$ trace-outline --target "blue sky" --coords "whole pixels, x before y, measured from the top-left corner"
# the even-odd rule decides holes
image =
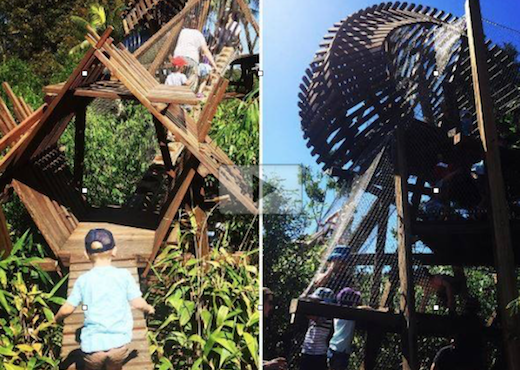
[[[295,164],[316,165],[310,154],[310,149],[306,147],[301,131],[297,105],[300,80],[304,73],[328,28],[337,22],[358,10],[380,2],[361,0],[324,0],[319,2],[308,0],[262,0],[263,36],[263,68],[264,72],[262,93],[263,115],[263,164]],[[515,29],[520,29],[518,17],[520,13],[520,1],[516,0],[499,1],[493,0],[481,0],[483,17]],[[417,3],[437,8],[459,16],[464,13],[464,0],[425,0]],[[512,34],[494,29],[489,32],[491,38]],[[520,41],[518,34],[516,40]]]

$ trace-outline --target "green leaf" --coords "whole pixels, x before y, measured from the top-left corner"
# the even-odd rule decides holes
[[[0,355],[2,355],[12,357],[18,357],[18,353],[14,352],[11,348],[1,347],[0,348]]]
[[[251,355],[255,362],[256,363],[258,363],[258,344],[257,339],[256,339],[249,333],[245,332],[244,331],[243,336],[246,342],[246,345]]]
[[[24,368],[16,365],[5,363],[4,362],[4,366],[6,370],[24,370]]]
[[[0,303],[1,305],[8,314],[11,314],[12,310],[12,309],[8,302],[7,301],[3,290],[0,290]]]
[[[229,308],[225,306],[221,306],[218,311],[217,316],[217,326],[220,327],[223,325],[226,319],[229,312]]]
[[[69,276],[68,274],[62,278],[47,295],[48,298],[50,298],[54,296],[54,295],[67,280],[68,280]]]
[[[45,307],[43,307],[43,311],[47,321],[52,322],[54,322],[54,314],[49,308]]]

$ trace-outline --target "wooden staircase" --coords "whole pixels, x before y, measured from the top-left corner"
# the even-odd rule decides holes
[[[144,370],[153,369],[153,365],[149,351],[149,344],[147,338],[147,332],[146,321],[142,312],[137,310],[132,310],[134,322],[132,341],[129,345],[130,354],[123,368],[126,370]],[[62,363],[60,369],[82,369],[82,363],[79,339],[80,331],[83,325],[84,315],[81,307],[78,307],[74,313],[65,320],[63,334],[62,351],[61,355],[62,359]],[[74,284],[78,277],[92,268],[92,264],[87,259],[71,259],[70,272],[68,284],[68,294],[69,296]],[[115,267],[128,269],[139,284],[138,269],[139,265],[136,259],[128,258],[114,260],[113,262]]]

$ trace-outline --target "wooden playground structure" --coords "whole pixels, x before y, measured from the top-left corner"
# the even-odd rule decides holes
[[[505,78],[503,72],[513,65],[503,49],[485,40],[478,0],[467,0],[465,21],[439,10],[409,3],[384,3],[356,12],[330,29],[302,81],[299,106],[304,135],[319,163],[341,182],[359,178],[357,185],[376,200],[364,209],[362,218],[351,231],[349,242],[361,247],[377,229],[375,252],[359,253],[353,245],[349,260],[350,268],[369,265],[373,270],[370,304],[372,311],[316,301],[305,297],[293,300],[290,314],[354,320],[357,328],[367,332],[362,366],[364,370],[383,368],[376,362],[385,333],[398,333],[401,339],[403,369],[419,370],[418,336],[448,337],[471,330],[473,323],[463,316],[422,313],[416,310],[413,270],[418,266],[494,266],[497,274],[498,312],[501,326],[489,326],[482,329],[483,336],[501,338],[507,369],[520,369],[519,316],[510,314],[506,307],[518,294],[515,268],[519,262],[520,250],[516,245],[520,237],[518,221],[511,218],[506,191],[502,161],[518,165],[516,151],[507,152],[499,147],[495,118],[509,112],[513,101],[518,101],[518,88]],[[484,160],[487,171],[488,215],[485,219],[452,220],[448,219],[428,220],[420,217],[419,207],[424,197],[432,197],[439,190],[432,185],[432,171],[440,154],[448,157],[449,153]],[[385,252],[389,208],[395,206],[397,214],[396,239],[396,253]],[[441,70],[435,48],[441,43],[440,35],[454,31],[462,36],[447,43],[449,61]],[[393,173],[376,172],[385,146],[389,148]],[[432,250],[430,254],[414,254],[411,245],[420,240]],[[463,133],[462,110],[470,111],[472,132]],[[351,221],[354,217],[357,194],[355,188],[350,195],[352,206],[346,209]],[[389,266],[396,283],[382,281],[384,266]],[[400,305],[395,313],[390,303],[398,291]],[[363,175],[371,171],[365,185]],[[413,116],[420,109],[422,117]],[[414,81],[407,86],[403,81]]]
[[[47,261],[46,268],[53,269],[59,264],[69,268],[69,291],[80,274],[92,267],[84,256],[84,238],[89,229],[102,227],[111,230],[120,248],[113,265],[128,269],[137,281],[147,276],[155,258],[167,240],[180,208],[189,206],[185,198],[189,197],[198,226],[196,252],[199,257],[205,256],[210,248],[207,232],[207,200],[204,195],[204,178],[212,174],[228,191],[232,199],[254,215],[258,211],[242,175],[223,150],[218,147],[208,135],[214,115],[225,94],[229,82],[223,74],[237,55],[233,47],[224,47],[215,58],[217,66],[197,95],[188,87],[163,86],[155,78],[155,70],[164,65],[174,47],[185,17],[195,9],[201,28],[208,16],[210,0],[191,0],[150,39],[132,55],[122,44],[115,45],[109,28],[100,36],[91,28],[86,36],[91,47],[65,83],[45,87],[45,103],[35,111],[20,97],[15,95],[7,83],[3,85],[13,107],[14,116],[0,98],[0,150],[6,153],[0,161],[0,179],[4,201],[12,188],[18,195],[57,259]],[[82,193],[84,172],[86,115],[87,107],[96,99],[138,101],[152,116],[161,155],[153,162],[130,202],[131,206],[95,208],[87,203]],[[131,354],[124,369],[149,369],[153,367],[148,349],[146,321],[140,311],[134,311],[133,341],[130,346]],[[62,350],[62,368],[80,368],[78,332],[83,322],[83,314],[79,308],[65,323]],[[73,118],[75,123],[74,167],[71,172],[57,141]],[[0,209],[0,240],[3,250],[10,251],[10,240],[5,218]],[[161,43],[152,63],[145,66],[139,62],[138,56]],[[245,3],[240,0],[238,8],[248,13],[244,16],[258,32],[258,27]],[[167,195],[160,197],[158,178],[167,178]],[[136,7],[146,5],[152,7],[160,1],[136,2]]]

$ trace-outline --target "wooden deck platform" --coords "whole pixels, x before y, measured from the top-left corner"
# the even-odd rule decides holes
[[[123,368],[126,370],[151,370],[153,366],[151,359],[147,337],[147,332],[146,321],[142,312],[136,310],[132,310],[134,320],[133,335],[132,341],[129,345],[130,353]],[[59,369],[66,369],[70,370],[83,368],[82,364],[81,353],[79,346],[79,338],[80,330],[83,325],[84,315],[79,307],[73,314],[65,320],[61,358],[63,359]],[[70,272],[68,287],[68,293],[69,295],[75,282],[80,275],[88,271],[92,266],[90,262],[84,259],[71,259]],[[128,269],[134,278],[138,281],[138,273],[137,269],[139,265],[135,259],[129,258],[118,258],[112,263],[115,267]]]
[[[110,230],[114,237],[117,248],[117,259],[137,259],[146,260],[151,255],[156,231],[110,223],[94,222],[80,222],[77,227],[65,243],[60,252],[60,257],[65,265],[71,264],[72,270],[72,261],[79,261],[89,262],[84,255],[85,248],[84,239],[89,230],[95,228],[104,228]]]
[[[100,98],[114,100],[119,99],[134,100],[138,99],[120,82],[111,80],[104,80],[93,83],[88,86],[77,87],[74,91],[74,96],[93,98]],[[189,87],[185,86],[172,86],[160,85],[153,88],[148,92],[146,97],[153,103],[169,103],[193,105],[197,105],[200,101]],[[65,83],[50,85],[43,88],[43,91],[50,96],[58,96]]]

